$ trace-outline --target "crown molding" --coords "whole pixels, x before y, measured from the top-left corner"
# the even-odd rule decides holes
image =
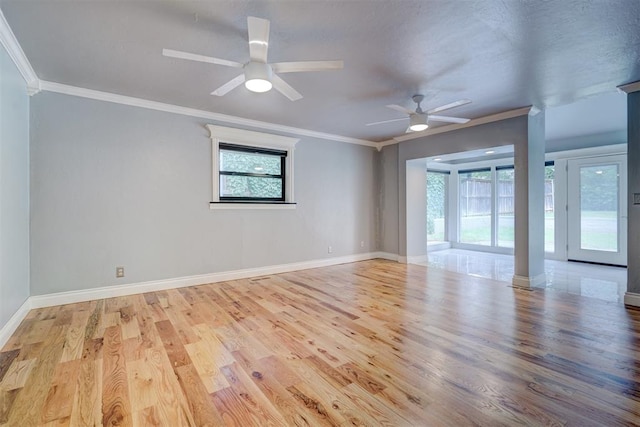
[[[530,106],[520,108],[494,114],[474,119],[464,124],[456,124],[448,125],[426,130],[421,132],[416,132],[392,138],[397,143],[424,137],[453,131],[485,124],[522,116],[530,114],[532,107]],[[382,143],[382,144],[391,145],[391,140]]]
[[[7,52],[25,81],[27,86],[27,91],[30,96],[40,92],[40,82],[37,76],[15,36],[4,16],[4,15],[0,9],[0,42]]]
[[[390,139],[379,143],[378,144],[377,148],[379,152],[380,151],[386,146],[398,144],[398,141],[394,139]]]
[[[617,89],[622,92],[629,94],[635,92],[640,91],[640,81],[635,81],[637,82],[630,83],[623,85],[618,86]]]
[[[377,147],[377,143],[371,141],[343,136],[283,125],[260,121],[234,116],[206,111],[122,95],[67,85],[59,83],[46,81],[40,81],[40,90],[102,101],[183,115],[256,128],[290,134],[366,146],[371,147]]]
[[[453,124],[430,129],[420,132],[414,132],[400,136],[378,143],[377,147],[379,152],[385,146],[397,144],[404,141],[421,138],[427,136],[454,131],[459,129],[471,127],[512,118],[530,114],[533,115],[538,114],[541,110],[536,107],[529,106],[485,116],[471,120],[464,124]]]

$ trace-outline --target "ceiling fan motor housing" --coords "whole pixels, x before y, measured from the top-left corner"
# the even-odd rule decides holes
[[[415,113],[410,115],[410,129],[414,131],[420,131],[425,130],[429,127],[427,122],[428,118],[426,113]]]
[[[252,61],[245,65],[244,69],[245,75],[245,86],[250,90],[254,92],[268,92],[272,87],[271,81],[273,72],[269,64]]]

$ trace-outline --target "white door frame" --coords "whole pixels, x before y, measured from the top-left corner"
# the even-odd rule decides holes
[[[626,155],[611,155],[577,159],[569,159],[567,165],[567,259],[583,261],[626,266],[627,260],[627,200],[626,196],[627,180],[627,160]],[[596,166],[616,165],[618,169],[618,201],[617,222],[618,226],[617,245],[617,252],[583,249],[580,240],[581,228],[580,173],[581,167]]]

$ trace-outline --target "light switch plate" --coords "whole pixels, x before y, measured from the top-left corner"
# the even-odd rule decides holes
[[[634,193],[633,196],[633,204],[636,205],[640,204],[640,193]]]

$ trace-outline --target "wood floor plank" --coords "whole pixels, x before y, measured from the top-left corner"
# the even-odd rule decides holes
[[[224,366],[233,362],[223,359],[225,363],[220,363],[220,359],[215,352],[210,350],[210,345],[207,341],[203,340],[192,344],[186,344],[185,348],[190,357],[208,393],[212,393],[230,386],[220,370],[220,366]]]
[[[96,359],[88,358],[80,362],[80,370],[77,381],[76,393],[73,401],[73,405],[70,422],[70,426],[97,426],[102,425],[102,384],[103,362],[102,358]]]
[[[31,372],[37,361],[36,359],[26,359],[28,360],[17,361],[11,365],[3,379],[0,383],[0,389],[8,391],[23,388]]]
[[[172,323],[168,320],[163,320],[155,324],[159,335],[164,345],[166,353],[174,368],[181,366],[190,365],[192,362],[179,337]]]
[[[0,425],[4,425],[8,422],[9,414],[19,390],[18,389],[8,390],[4,390],[0,389]]]
[[[65,343],[63,353],[61,358],[61,362],[66,362],[80,359],[83,352],[83,345],[85,337],[84,335],[85,331],[85,325],[87,318],[84,311],[74,312],[71,318],[70,324],[65,339]]]
[[[80,362],[79,360],[71,360],[73,361],[62,362],[57,365],[54,374],[45,404],[43,408],[41,422],[46,424],[57,420],[58,422],[69,423],[73,405],[73,399],[75,395]]]
[[[140,360],[127,361],[126,367],[129,392],[131,396],[131,410],[135,413],[142,413],[148,408],[154,407],[157,403],[156,384],[154,380],[153,370],[147,360]],[[147,415],[152,418],[157,418],[154,410],[147,411]]]
[[[573,295],[514,289],[496,281],[378,259],[320,268],[31,310],[0,352],[0,427],[35,426],[336,426],[497,426],[530,425],[630,426],[640,424],[640,310]]]
[[[285,425],[297,426],[326,425],[322,422],[319,422],[315,417],[314,413],[307,409],[306,406],[296,401],[286,388],[301,381],[298,376],[291,384],[289,375],[281,376],[280,380],[276,379],[280,370],[278,369],[271,369],[263,363],[264,360],[257,361],[241,351],[238,351],[233,353],[238,363],[263,394],[280,413],[285,421]]]
[[[120,326],[114,325],[106,328],[104,332],[104,338],[102,396],[102,412],[103,416],[102,423],[105,426],[132,426],[131,407],[131,403],[124,354],[124,350],[122,344],[122,334]]]
[[[230,390],[230,388],[224,389],[209,395],[200,379],[196,370],[192,364],[173,367],[178,379],[181,387],[188,401],[190,413],[192,414],[195,425],[205,427],[211,427],[224,425],[224,414],[221,414],[218,406],[218,411],[211,403],[211,396],[215,395],[226,390]]]
[[[252,412],[261,425],[281,426],[286,424],[284,417],[277,410],[270,401],[259,389],[252,381],[248,375],[236,363],[223,367],[221,371],[236,394],[242,398],[246,408]]]
[[[10,409],[7,424],[11,426],[26,426],[39,424],[42,416],[42,410],[49,390],[49,386],[57,365],[62,355],[66,333],[66,327],[62,326],[56,326],[48,329],[49,333],[41,348],[41,354],[33,368],[23,387],[18,392]],[[51,320],[44,320],[42,321],[48,322]]]
[[[153,414],[160,421],[160,425],[168,425],[177,427],[192,426],[197,425],[189,408],[190,404],[187,397],[183,392],[177,377],[165,352],[158,348],[151,348],[146,350],[145,363],[150,372],[156,397],[155,400],[157,403]]]

